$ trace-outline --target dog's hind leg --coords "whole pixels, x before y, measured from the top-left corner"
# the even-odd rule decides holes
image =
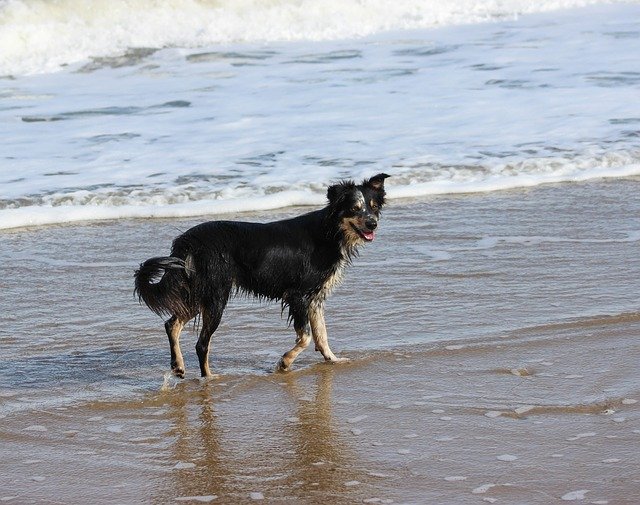
[[[184,378],[185,370],[184,362],[179,343],[180,334],[187,321],[180,320],[177,316],[173,316],[165,322],[165,329],[169,340],[171,356],[171,368],[174,375],[180,378]]]
[[[288,371],[292,363],[301,352],[308,347],[311,341],[311,333],[309,325],[308,310],[308,305],[300,295],[288,295],[286,303],[289,307],[289,320],[293,320],[294,327],[297,336],[295,346],[283,355],[276,367],[276,371]]]
[[[309,311],[309,318],[316,350],[322,353],[324,360],[333,363],[349,362],[349,358],[343,357],[336,357],[329,347],[327,333],[324,316],[324,305],[318,301],[311,304]]]
[[[196,344],[196,352],[198,356],[201,373],[202,378],[212,376],[209,365],[209,353],[210,341],[213,334],[217,329],[220,323],[224,309],[226,305],[228,297],[228,292],[225,297],[218,299],[216,304],[210,304],[202,309],[202,326],[199,338]]]

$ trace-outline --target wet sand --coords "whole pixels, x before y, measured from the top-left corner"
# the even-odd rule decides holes
[[[391,203],[378,238],[356,262],[329,303],[327,317],[333,351],[354,358],[351,363],[333,366],[320,363],[316,353],[305,351],[289,374],[271,373],[279,355],[293,344],[293,333],[279,317],[279,307],[241,299],[233,302],[213,343],[215,378],[205,381],[197,378],[193,332],[182,336],[188,377],[181,381],[168,376],[168,350],[159,319],[132,300],[131,271],[145,257],[166,252],[172,237],[190,222],[130,221],[5,232],[0,248],[3,300],[0,373],[0,500],[9,503],[284,503],[557,503],[566,502],[636,504],[640,490],[640,356],[638,180],[630,179],[511,192]],[[273,219],[293,211],[270,214]]]
[[[373,353],[345,366],[315,365],[287,374],[221,377],[205,382],[191,378],[128,402],[93,402],[73,407],[43,410],[14,421],[8,434],[3,426],[2,500],[16,495],[15,503],[156,503],[218,501],[222,503],[247,503],[260,496],[273,503],[427,503],[552,503],[583,494],[588,503],[636,503],[640,482],[640,403],[638,338],[640,318],[637,314],[532,329],[493,341],[393,352]]]

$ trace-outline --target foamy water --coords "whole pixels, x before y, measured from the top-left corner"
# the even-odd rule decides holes
[[[481,192],[607,177],[625,177],[640,173],[640,157],[637,52],[640,35],[640,5],[636,2],[579,7],[588,2],[398,2],[391,8],[381,2],[312,4],[280,1],[267,3],[141,2],[129,9],[117,2],[94,2],[91,9],[71,0],[64,2],[17,1],[0,3],[0,74],[15,76],[0,80],[0,134],[4,140],[0,160],[0,228],[129,217],[177,217],[322,204],[327,181],[348,177],[360,178],[382,170],[390,174],[389,197],[394,198],[448,193]]]
[[[120,55],[130,48],[199,47],[232,42],[267,42],[289,40],[333,40],[364,36],[383,31],[422,28],[480,22],[516,17],[524,13],[542,12],[601,3],[597,0],[499,0],[495,1],[459,0],[444,2],[433,0],[403,0],[395,2],[380,0],[345,0],[312,1],[277,0],[268,2],[257,0],[176,0],[169,2],[141,0],[132,3],[121,0],[59,0],[55,2],[44,0],[1,0],[0,5],[0,74],[38,73],[59,70],[61,66],[95,57]]]

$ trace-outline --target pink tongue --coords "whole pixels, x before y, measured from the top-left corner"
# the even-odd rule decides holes
[[[373,241],[375,237],[375,233],[373,232],[363,232],[363,234],[364,238],[368,241]]]

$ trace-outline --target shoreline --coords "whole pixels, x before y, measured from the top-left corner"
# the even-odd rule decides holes
[[[20,232],[58,226],[88,226],[115,222],[158,221],[171,221],[191,219],[202,220],[236,218],[244,216],[285,214],[299,210],[318,208],[326,203],[324,193],[308,193],[300,191],[289,191],[284,195],[278,194],[264,195],[253,198],[242,198],[226,200],[196,200],[186,203],[163,205],[131,205],[113,206],[65,205],[49,207],[34,206],[4,209],[0,209],[0,214],[4,219],[4,224],[0,225],[0,233],[15,231]],[[435,199],[490,195],[495,193],[504,194],[523,193],[529,191],[541,190],[569,185],[584,185],[604,183],[608,181],[640,181],[640,167],[634,165],[622,169],[622,175],[583,175],[565,179],[561,178],[540,182],[533,182],[525,178],[522,184],[497,186],[490,181],[485,181],[485,185],[476,188],[451,190],[444,183],[438,190],[438,181],[426,182],[399,187],[389,186],[387,198],[391,205],[407,205],[414,201],[422,202]],[[5,224],[25,213],[33,215],[28,224]]]
[[[259,494],[269,503],[326,503],[327,498],[339,503],[553,503],[584,495],[587,503],[633,504],[640,484],[634,470],[640,463],[637,447],[640,437],[640,375],[636,366],[640,355],[635,336],[640,329],[640,313],[613,320],[529,330],[539,339],[498,339],[485,345],[396,352],[337,366],[318,363],[290,373],[245,377],[219,376],[210,380],[188,379],[130,401],[93,402],[34,413],[9,430],[3,421],[4,456],[13,455],[0,480],[6,502],[81,503],[90,497],[92,503],[252,502]]]
[[[132,273],[141,260],[167,251],[174,236],[197,220],[135,220],[48,227],[33,231],[4,233],[0,253],[0,285],[12,309],[2,314],[0,351],[14,359],[1,362],[0,415],[1,500],[11,503],[253,503],[258,497],[273,503],[513,503],[544,504],[574,500],[586,503],[632,504],[640,491],[635,469],[640,466],[640,369],[638,279],[640,275],[637,180],[614,180],[495,194],[438,197],[391,203],[384,213],[376,241],[364,248],[327,304],[327,322],[333,351],[356,359],[342,366],[325,365],[311,348],[302,354],[289,374],[270,373],[281,354],[293,344],[294,333],[280,317],[279,307],[237,297],[230,305],[213,340],[213,381],[199,380],[191,330],[182,339],[187,368],[186,380],[167,379],[169,355],[161,321],[132,297]],[[268,219],[285,218],[300,208],[268,213]]]

